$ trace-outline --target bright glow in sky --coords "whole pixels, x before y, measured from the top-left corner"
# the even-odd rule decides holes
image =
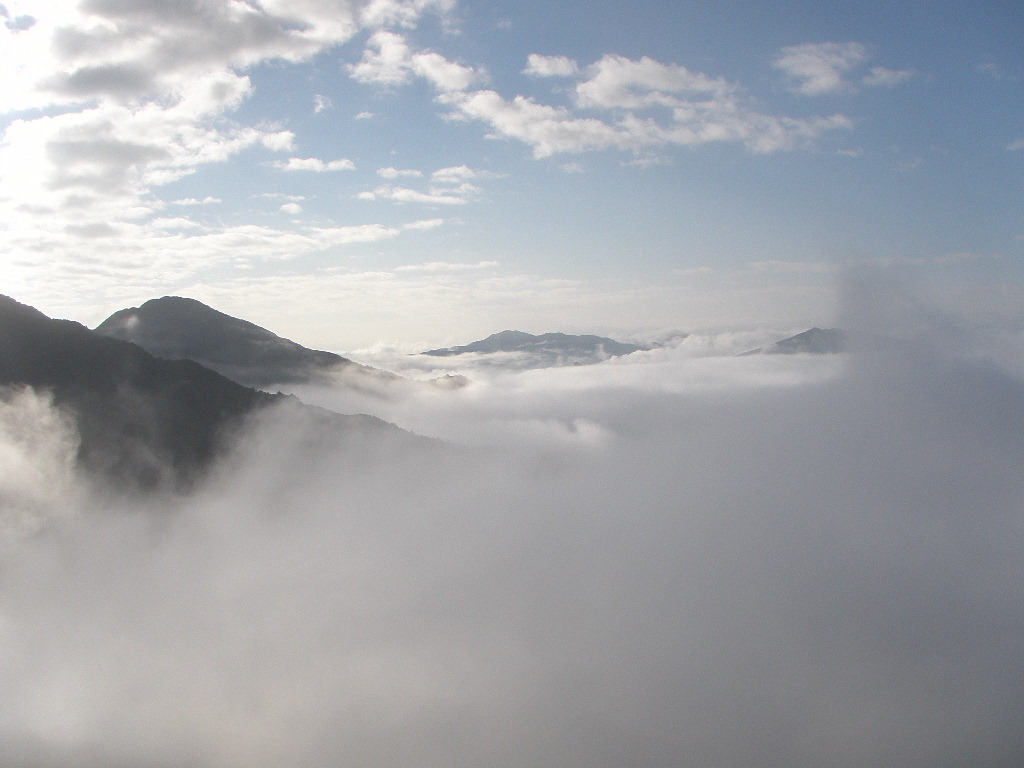
[[[672,328],[824,325],[834,320],[836,279],[848,265],[879,264],[926,283],[952,308],[1005,324],[1024,320],[1022,181],[1024,158],[1024,7],[1014,1],[864,2],[824,6],[817,2],[476,2],[464,0],[5,0],[0,8],[0,290],[49,314],[95,324],[112,312],[166,294],[190,296],[314,347],[343,351],[383,341],[416,347],[463,343],[504,328],[639,335]]]

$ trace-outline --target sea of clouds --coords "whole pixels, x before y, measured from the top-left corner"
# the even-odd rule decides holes
[[[1024,717],[1024,385],[1018,363],[980,352],[982,335],[893,289],[860,285],[849,290],[841,324],[863,340],[847,355],[708,357],[672,347],[593,366],[477,376],[468,387],[381,402],[327,389],[301,391],[306,402],[372,412],[415,432],[453,442],[456,448],[354,433],[339,441],[286,410],[261,417],[201,488],[191,494],[125,498],[75,474],[73,430],[43,397],[23,392],[0,403],[0,547],[0,762],[7,766],[264,768],[322,766],[588,768],[708,766],[1007,766],[1018,760]]]

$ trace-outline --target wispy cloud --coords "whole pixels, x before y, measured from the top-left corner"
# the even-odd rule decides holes
[[[377,175],[383,178],[389,179],[402,178],[417,178],[422,176],[422,172],[415,169],[397,169],[393,167],[386,167],[377,170]]]
[[[367,0],[359,11],[360,22],[369,27],[389,27],[414,28],[424,13],[433,12],[445,19],[456,7],[456,0]]]
[[[186,198],[172,201],[172,204],[187,206],[202,205],[222,202],[222,199],[211,196],[208,196],[200,200],[196,198]]]
[[[880,66],[872,67],[865,75],[856,74],[871,57],[869,50],[864,44],[857,42],[827,43],[807,43],[785,47],[774,61],[774,66],[786,75],[794,92],[808,96],[831,94],[855,89],[858,85],[885,87],[893,87],[911,80],[915,73],[909,69],[895,70]]]
[[[432,188],[426,191],[422,191],[404,187],[385,185],[372,190],[359,193],[358,198],[365,200],[388,200],[405,203],[419,203],[431,205],[463,205],[467,203],[472,195],[477,192],[478,188],[471,185],[464,185],[458,189],[438,188]]]
[[[463,165],[439,169],[430,174],[430,184],[426,190],[417,190],[406,187],[383,185],[371,191],[364,191],[357,196],[360,200],[389,200],[397,202],[411,202],[432,205],[461,205],[470,201],[482,190],[470,181],[487,175]],[[415,169],[397,169],[389,167],[377,170],[378,175],[387,179],[407,178],[411,179],[422,177],[422,172]]]
[[[794,91],[804,95],[818,95],[837,92],[850,87],[844,76],[849,71],[866,62],[869,57],[867,47],[858,42],[830,43],[806,43],[783,48],[774,65],[788,76]]]
[[[541,104],[519,95],[509,101],[494,91],[455,92],[441,96],[439,100],[453,107],[460,115],[489,123],[496,136],[518,139],[530,145],[538,158],[560,153],[613,148],[635,151],[664,146],[690,146],[719,142],[737,142],[756,152],[772,152],[818,138],[823,132],[851,127],[851,121],[843,115],[805,119],[778,117],[760,112],[743,97],[740,88],[720,78],[713,78],[675,64],[665,64],[646,57],[636,61],[610,54],[584,70],[575,87],[573,100],[578,111]],[[589,115],[595,111],[617,114],[612,120]]]
[[[755,152],[775,152],[815,140],[827,131],[850,128],[852,122],[842,114],[811,118],[778,117],[761,112],[742,93],[740,86],[673,64],[665,64],[647,57],[636,60],[609,54],[582,71],[575,62],[565,57],[530,56],[525,72],[538,76],[576,77],[572,108],[551,106],[520,95],[507,99],[495,90],[472,90],[473,86],[487,78],[485,72],[446,61],[436,53],[414,53],[400,34],[385,31],[374,34],[361,62],[348,68],[351,76],[362,83],[390,86],[402,85],[415,76],[428,80],[438,92],[437,101],[451,109],[454,117],[485,122],[492,127],[492,137],[514,138],[531,146],[536,157],[613,148],[635,152],[658,146],[690,146],[718,142],[738,142]],[[614,117],[593,117],[594,111]]]

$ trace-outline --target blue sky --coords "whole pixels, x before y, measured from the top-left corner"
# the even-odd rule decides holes
[[[191,296],[310,345],[344,352],[380,342],[410,347],[462,343],[507,327],[648,336],[672,329],[798,327],[835,322],[843,273],[868,266],[929,287],[939,301],[978,320],[1021,327],[1024,314],[1022,175],[1024,152],[1024,8],[1015,2],[692,3],[406,1],[3,0],[0,58],[0,221],[0,274],[4,291],[53,315],[95,324],[117,309],[167,294]]]

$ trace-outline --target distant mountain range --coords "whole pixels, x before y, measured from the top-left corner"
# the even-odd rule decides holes
[[[345,416],[303,405],[294,397],[264,393],[253,387],[280,382],[331,382],[385,394],[394,387],[421,385],[331,353],[311,350],[246,321],[228,316],[192,299],[166,296],[114,314],[92,331],[72,321],[50,319],[37,310],[0,295],[0,390],[24,386],[51,393],[54,403],[73,417],[81,440],[77,458],[82,467],[133,487],[188,486],[203,476],[213,459],[229,447],[248,417],[274,405],[293,408],[304,421],[372,443],[377,438],[431,442],[370,416]],[[422,353],[436,358],[472,354],[495,357],[495,364],[523,368],[592,363],[646,348],[598,336],[549,333],[537,336],[517,331],[503,331],[471,344]],[[847,349],[847,334],[837,329],[814,328],[746,354],[835,353]],[[456,386],[464,380],[454,376],[447,385]]]
[[[593,335],[572,335],[561,333],[548,333],[536,335],[514,330],[506,330],[467,345],[431,350],[421,353],[430,356],[445,357],[472,354],[486,355],[502,353],[519,354],[520,367],[547,367],[552,366],[589,364],[647,349],[639,345],[619,342],[612,339]]]
[[[51,393],[55,404],[73,416],[81,440],[77,459],[82,467],[128,487],[149,488],[164,486],[187,487],[203,476],[214,458],[227,448],[246,418],[274,405],[298,409],[306,419],[338,432],[359,430],[360,435],[400,435],[416,441],[425,440],[370,416],[345,416],[303,405],[293,397],[265,393],[242,385],[189,359],[160,359],[134,343],[98,334],[73,321],[50,319],[39,311],[0,295],[0,387],[29,386],[38,391]]]
[[[811,329],[781,340],[769,346],[755,349],[742,353],[742,355],[767,354],[826,354],[841,353],[847,351],[849,347],[848,334],[841,329],[812,327]]]

